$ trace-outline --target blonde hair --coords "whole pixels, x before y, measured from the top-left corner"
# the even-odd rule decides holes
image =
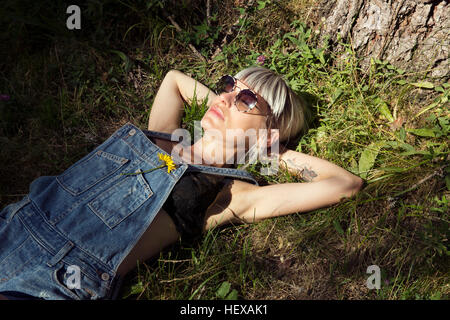
[[[290,88],[282,77],[269,69],[257,66],[253,66],[236,73],[235,78],[242,81],[264,98],[269,105],[271,110],[271,115],[268,116],[266,123],[267,130],[277,129],[279,134],[278,142],[288,145],[291,139],[296,139],[302,134],[306,133],[308,129],[308,122],[310,115],[305,102]],[[238,159],[238,163],[245,163],[239,169],[244,170],[251,164],[258,160],[266,163],[271,163],[270,167],[265,167],[261,168],[261,172],[265,175],[270,175],[277,172],[278,162],[275,158],[264,156],[261,159],[265,145],[257,143],[250,146],[243,157]]]
[[[306,107],[306,103],[290,88],[282,77],[271,70],[258,66],[252,66],[237,73],[234,77],[244,82],[261,96],[262,96],[269,105],[271,109],[272,115],[268,117],[266,125],[268,129],[279,129],[279,142],[289,142],[289,140],[307,132],[308,128],[307,119],[307,115],[308,111]]]

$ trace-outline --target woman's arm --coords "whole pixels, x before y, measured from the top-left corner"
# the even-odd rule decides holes
[[[305,212],[332,205],[339,202],[343,198],[351,197],[359,191],[363,184],[363,180],[340,167],[322,159],[286,149],[280,156],[280,164],[293,174],[297,174],[307,182],[303,183],[287,183],[264,186],[256,186],[240,181],[235,181],[233,185],[229,190],[228,200],[226,208],[220,196],[220,194],[207,213],[206,229],[210,228],[216,225],[244,222],[249,223],[255,222],[265,219],[300,212]]]
[[[280,156],[280,165],[288,170],[290,173],[299,175],[307,183],[292,183],[278,184],[254,188],[248,195],[248,206],[240,216],[244,221],[251,222],[261,220],[267,218],[284,215],[297,212],[304,212],[332,205],[339,202],[342,198],[350,198],[358,192],[363,185],[363,180],[342,168],[328,161],[312,156],[290,150],[285,150]]]
[[[292,174],[298,176],[307,182],[317,182],[332,177],[340,177],[348,181],[352,184],[362,184],[362,179],[342,168],[326,160],[288,149],[282,148],[280,151],[279,163],[281,167],[287,169]]]
[[[215,97],[214,93],[201,83],[177,70],[171,70],[166,75],[161,84],[153,103],[150,114],[148,128],[150,130],[172,133],[172,131],[180,127],[181,119],[184,107],[184,102],[191,104],[195,92],[197,102],[208,98],[208,106]]]

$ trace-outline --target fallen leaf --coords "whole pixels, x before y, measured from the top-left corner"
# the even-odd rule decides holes
[[[396,131],[397,129],[401,128],[405,121],[405,119],[401,117],[396,118],[394,121],[390,123],[390,128],[392,131]]]

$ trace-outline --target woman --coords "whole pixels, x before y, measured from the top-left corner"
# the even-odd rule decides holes
[[[279,164],[294,174],[299,175],[309,183],[291,183],[261,186],[245,171],[230,168],[230,162],[244,148],[247,153],[258,143],[258,148],[272,148],[295,137],[305,129],[305,110],[299,99],[279,76],[266,68],[252,67],[239,72],[235,77],[223,76],[218,87],[218,95],[181,72],[173,70],[166,75],[155,98],[149,118],[148,131],[142,131],[128,123],[106,141],[58,177],[42,177],[31,183],[30,192],[22,201],[8,206],[0,212],[0,293],[8,298],[33,297],[48,299],[115,299],[123,276],[136,266],[136,262],[146,260],[182,237],[194,237],[216,226],[232,223],[251,222],[292,213],[312,210],[339,202],[341,198],[353,196],[362,186],[362,179],[325,160],[282,148],[278,158]],[[185,100],[190,103],[194,93],[198,101],[208,98],[208,110],[200,122],[205,134],[193,144],[180,150],[180,143],[171,134],[179,129]],[[255,137],[239,144],[229,132],[255,132]],[[174,155],[175,165],[168,155]]]

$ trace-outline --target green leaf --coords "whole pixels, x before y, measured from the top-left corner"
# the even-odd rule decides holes
[[[438,120],[439,123],[442,128],[445,132],[446,134],[449,130],[450,131],[449,119],[445,117],[439,117]]]
[[[127,294],[125,294],[123,298],[128,298],[129,296],[139,294],[143,292],[145,288],[144,287],[142,281],[141,281],[137,283],[133,285],[132,285]]]
[[[393,122],[394,120],[394,119],[389,109],[387,104],[384,102],[380,104],[379,109],[380,113],[387,119],[388,119],[389,122]]]
[[[338,98],[342,95],[343,91],[340,87],[337,87],[334,92],[332,98],[332,100],[330,106],[334,104]]]
[[[318,55],[318,57],[320,61],[324,66],[326,62],[325,61],[324,54],[322,50]]]
[[[405,172],[406,170],[405,168],[395,167],[384,167],[380,168],[380,169],[386,172],[390,172],[399,173]]]
[[[264,1],[258,1],[258,5],[257,10],[260,10],[265,8],[266,4],[266,2]]]
[[[401,141],[405,141],[406,137],[406,131],[402,126],[398,132],[398,136]]]
[[[430,154],[429,152],[425,151],[416,150],[414,147],[409,144],[405,143],[404,143],[399,146],[405,151],[399,154],[399,155],[404,156],[406,156],[420,154],[426,155]]]
[[[237,300],[238,296],[237,290],[235,289],[233,289],[231,293],[230,291],[230,295],[229,293],[225,300]]]
[[[226,59],[225,55],[222,53],[221,53],[213,58],[215,59],[213,60],[217,61],[221,61]]]
[[[411,145],[407,143],[404,143],[399,146],[404,149],[407,152],[416,152],[415,148]]]
[[[375,63],[380,64],[385,64],[387,63],[383,63],[381,60],[377,59],[374,59]]]
[[[421,128],[417,129],[405,129],[409,132],[418,136],[427,137],[435,137],[437,136],[435,131],[434,129],[426,128]]]
[[[414,119],[431,109],[435,107],[440,103],[438,102],[434,102],[432,103],[426,107],[414,116],[413,119]]]
[[[368,171],[373,167],[376,158],[382,145],[385,144],[382,142],[372,142],[361,154],[361,156],[359,162],[359,170],[361,177],[361,178],[366,179],[368,174]]]
[[[289,84],[292,90],[296,91],[300,89],[300,83],[297,79],[293,79],[289,81]]]
[[[421,81],[423,82],[419,82],[411,83],[411,85],[421,88],[429,89],[433,89],[434,88],[434,84],[430,82],[426,81]]]
[[[228,294],[231,287],[231,284],[229,282],[225,281],[224,281],[219,288],[216,293],[217,297],[221,299],[224,299],[227,294]]]
[[[317,145],[314,139],[312,137],[311,141],[310,146],[312,150],[316,153],[317,153]]]

